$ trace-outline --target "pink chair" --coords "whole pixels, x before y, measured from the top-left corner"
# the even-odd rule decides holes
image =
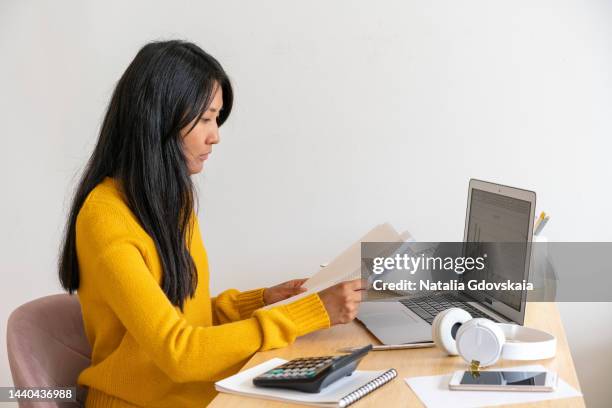
[[[9,362],[15,387],[58,387],[75,386],[80,372],[90,365],[91,348],[84,331],[80,304],[76,295],[60,294],[40,298],[22,305],[12,312],[9,318],[7,328],[7,345]],[[86,388],[77,387],[77,402],[20,402],[18,407],[37,408],[77,407],[83,406],[86,396]]]

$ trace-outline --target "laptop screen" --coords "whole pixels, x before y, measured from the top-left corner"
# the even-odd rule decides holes
[[[474,188],[471,193],[470,210],[468,215],[467,242],[500,243],[517,243],[496,247],[502,250],[496,252],[495,257],[489,257],[486,270],[464,273],[463,280],[476,279],[484,279],[488,282],[505,282],[509,279],[514,282],[519,282],[527,278],[526,267],[526,257],[529,252],[527,244],[531,217],[531,202]],[[522,291],[506,291],[485,290],[481,291],[465,291],[466,294],[474,298],[492,298],[505,304],[515,310],[521,311]]]

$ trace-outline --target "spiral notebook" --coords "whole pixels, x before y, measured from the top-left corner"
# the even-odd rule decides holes
[[[217,391],[245,396],[323,407],[346,407],[359,400],[395,378],[398,374],[393,368],[386,371],[354,371],[352,375],[341,379],[333,383],[316,394],[311,394],[293,390],[255,387],[252,382],[252,378],[288,361],[280,358],[274,358],[266,362],[215,383]]]

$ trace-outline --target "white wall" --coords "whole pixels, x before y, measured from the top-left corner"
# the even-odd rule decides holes
[[[17,0],[0,2],[0,208],[1,338],[9,311],[28,300],[59,291],[55,267],[59,239],[74,179],[92,149],[103,112],[114,85],[140,46],[152,39],[182,38],[192,40],[217,57],[232,77],[236,91],[236,106],[204,175],[198,176],[203,234],[210,255],[213,289],[248,288],[306,275],[376,223],[388,220],[422,240],[460,240],[462,233],[468,177],[475,177],[533,189],[538,193],[539,207],[553,214],[546,233],[551,240],[612,241],[610,162],[612,123],[612,2],[608,1],[373,1],[289,2],[283,0],[192,2],[38,2]],[[588,406],[603,406],[612,396],[608,383],[612,330],[597,323],[612,320],[612,305],[566,304],[560,306]],[[0,385],[12,384],[3,345],[0,361]]]

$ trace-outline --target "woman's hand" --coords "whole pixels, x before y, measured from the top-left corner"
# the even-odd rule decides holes
[[[331,325],[348,323],[356,317],[361,299],[361,291],[366,288],[361,278],[356,280],[341,282],[324,290],[319,292],[319,296],[323,303],[329,315]]]
[[[263,298],[265,305],[268,305],[283,300],[301,293],[307,290],[306,288],[302,287],[302,284],[308,279],[294,279],[265,289],[263,294]]]

